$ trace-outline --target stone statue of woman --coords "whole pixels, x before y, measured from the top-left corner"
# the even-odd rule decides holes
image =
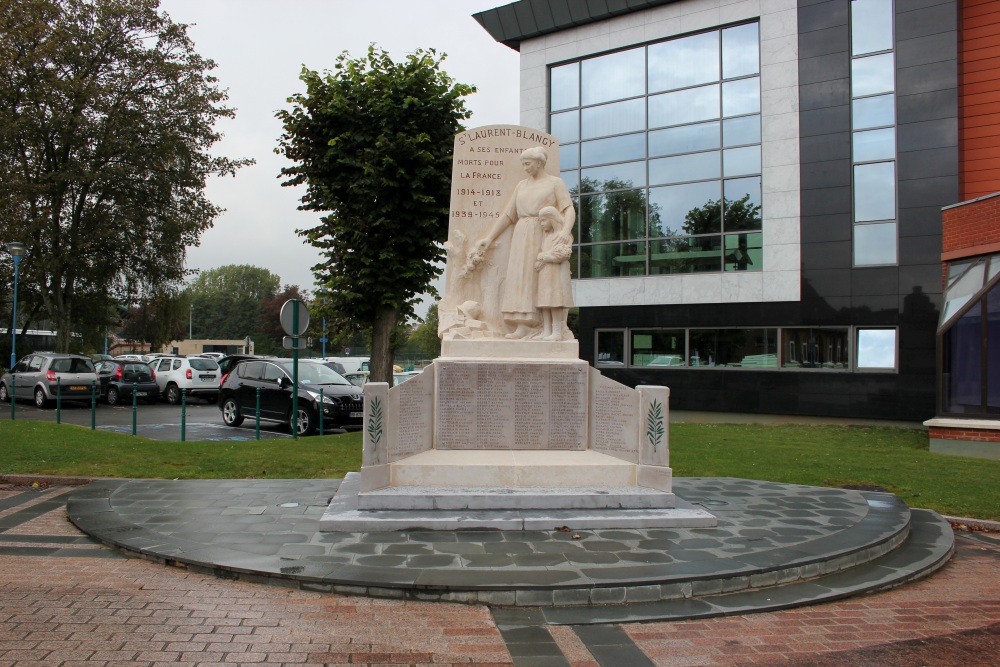
[[[533,266],[542,247],[543,234],[539,214],[542,208],[553,207],[559,212],[561,227],[554,232],[566,242],[571,243],[575,212],[569,193],[561,178],[544,173],[548,154],[542,146],[523,150],[520,157],[521,165],[528,177],[518,183],[509,202],[486,236],[476,243],[469,257],[469,265],[477,266],[486,251],[509,225],[513,227],[508,263],[503,285],[503,294],[500,308],[505,322],[515,330],[505,336],[510,339],[528,339],[540,323],[537,300],[537,272]]]

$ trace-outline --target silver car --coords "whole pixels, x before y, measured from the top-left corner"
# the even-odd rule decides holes
[[[59,395],[65,399],[89,399],[98,381],[93,361],[86,356],[46,352],[39,352],[24,357],[7,373],[0,380],[0,401],[7,402],[13,397],[22,400],[33,400],[37,407],[42,408],[46,407]]]

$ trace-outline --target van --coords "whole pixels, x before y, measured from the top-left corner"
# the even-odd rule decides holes
[[[326,357],[319,360],[323,362],[335,362],[339,363],[344,367],[345,373],[352,373],[360,371],[369,371],[370,358],[366,357]]]

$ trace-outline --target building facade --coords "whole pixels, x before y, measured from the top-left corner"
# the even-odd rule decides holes
[[[678,0],[522,0],[475,15],[491,36],[521,53],[521,124],[548,130],[559,138],[563,177],[575,197],[578,213],[572,261],[581,355],[607,375],[626,384],[667,384],[675,408],[918,420],[935,416],[937,336],[942,297],[942,208],[1000,189],[1000,144],[989,138],[990,113],[970,124],[991,102],[990,72],[1000,70],[994,56],[1000,3],[950,0]],[[982,133],[974,156],[962,152],[964,135]]]

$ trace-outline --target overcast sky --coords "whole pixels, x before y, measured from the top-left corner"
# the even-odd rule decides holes
[[[195,25],[189,30],[198,52],[217,61],[218,67],[214,72],[230,96],[229,104],[237,109],[236,119],[223,121],[219,126],[225,137],[214,149],[219,155],[254,158],[257,164],[240,170],[235,178],[213,178],[207,190],[212,201],[227,210],[203,236],[199,247],[188,248],[188,268],[203,270],[229,264],[249,264],[263,267],[280,276],[283,284],[296,284],[311,290],[315,282],[310,267],[319,262],[319,254],[295,234],[295,230],[312,226],[319,215],[295,210],[305,188],[281,188],[278,171],[292,163],[273,152],[282,130],[274,111],[288,107],[287,97],[305,90],[298,77],[303,66],[313,70],[332,69],[338,54],[345,50],[355,57],[363,55],[371,42],[387,50],[395,61],[419,48],[433,48],[448,55],[443,67],[455,80],[476,86],[479,92],[465,99],[474,116],[467,125],[518,124],[518,53],[496,42],[472,17],[473,13],[505,4],[505,0],[269,0],[161,0],[161,7],[175,22]]]

